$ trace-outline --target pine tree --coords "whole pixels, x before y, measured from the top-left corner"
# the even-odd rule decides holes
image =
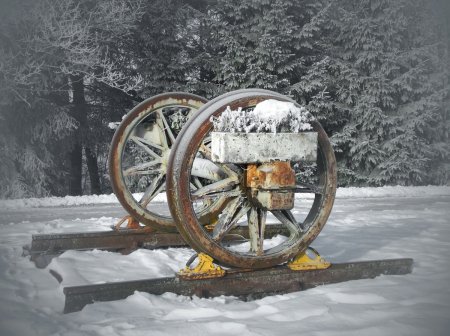
[[[45,71],[41,59],[35,58],[33,46],[29,41],[36,27],[29,16],[25,18],[23,12],[31,13],[35,8],[35,4],[31,2],[3,2],[0,12],[2,14],[0,26],[0,120],[0,197],[10,197],[43,196],[49,193],[51,180],[48,175],[54,160],[50,147],[50,143],[57,141],[68,134],[75,126],[70,117],[67,108],[58,104],[62,100],[61,88],[65,86],[58,75],[51,80]],[[49,90],[53,92],[52,100],[47,99]]]
[[[0,169],[5,185],[1,191],[2,196],[17,197],[36,195],[40,196],[62,189],[54,184],[64,178],[65,172],[58,171],[67,151],[71,153],[71,162],[65,165],[73,179],[70,188],[75,195],[82,192],[81,184],[82,146],[86,151],[87,160],[94,158],[92,149],[86,141],[95,130],[89,128],[88,119],[91,111],[88,105],[94,92],[86,90],[93,83],[98,83],[122,92],[129,91],[140,77],[127,76],[131,65],[118,55],[131,27],[140,13],[139,2],[126,2],[111,0],[94,2],[82,0],[54,1],[40,0],[6,4],[4,8],[4,16],[0,45],[2,97],[2,125],[5,129],[0,144],[8,151],[5,167]],[[55,159],[51,149],[57,150]],[[58,140],[65,142],[59,147]]]
[[[142,75],[142,84],[138,90],[137,94],[143,99],[159,93],[174,91],[183,91],[186,82],[184,61],[183,58],[184,42],[181,36],[184,32],[186,23],[185,8],[182,1],[178,0],[158,0],[151,2],[145,2],[143,9],[144,13],[128,42],[126,47],[130,53],[136,68],[136,72]]]
[[[218,2],[216,6],[211,8],[211,17],[215,18],[211,23],[211,32],[216,43],[216,66],[214,70],[217,82],[223,86],[225,90],[252,87],[256,87],[274,90],[279,92],[291,94],[292,89],[291,85],[295,84],[315,55],[315,48],[314,44],[315,32],[314,24],[310,23],[311,19],[319,10],[321,3],[314,1],[293,1],[279,0],[271,1],[267,0],[259,1],[249,0],[243,1],[228,0]]]
[[[182,60],[182,64],[185,70],[184,73],[186,80],[186,91],[192,92],[210,99],[224,93],[224,88],[216,77],[217,62],[219,62],[218,56],[221,50],[220,42],[218,38],[220,28],[219,19],[214,13],[214,9],[221,2],[214,0],[189,0],[183,8],[184,24],[179,33],[181,42],[183,40]]]
[[[448,126],[443,108],[444,100],[448,98],[449,86],[444,77],[449,75],[442,66],[440,60],[444,51],[436,34],[436,26],[430,23],[432,18],[425,1],[390,1],[386,0],[364,1],[353,1],[349,0],[333,4],[329,9],[330,24],[323,31],[327,37],[325,41],[330,46],[325,50],[328,57],[310,69],[310,76],[321,84],[311,91],[317,95],[321,89],[329,91],[331,103],[324,104],[324,111],[335,110],[338,116],[342,116],[343,122],[333,123],[333,141],[339,158],[341,183],[372,184],[370,185],[440,183],[446,179],[443,166],[448,159],[448,146],[445,142],[445,133]]]

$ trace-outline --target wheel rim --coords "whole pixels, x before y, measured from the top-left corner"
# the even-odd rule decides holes
[[[231,227],[244,224],[239,224],[239,219],[248,216],[247,224],[257,222],[260,228],[264,226],[266,215],[262,209],[258,209],[254,204],[246,205],[245,196],[229,196],[225,209],[219,219],[219,228],[209,232],[199,222],[198,217],[193,210],[193,204],[200,194],[204,194],[219,189],[217,184],[208,190],[204,188],[193,193],[186,184],[190,177],[191,168],[202,139],[212,128],[210,117],[219,115],[228,105],[232,109],[250,107],[261,101],[268,99],[274,99],[282,101],[291,101],[290,99],[269,91],[255,90],[249,89],[236,91],[206,104],[195,117],[189,121],[173,147],[169,162],[168,179],[168,196],[169,206],[178,229],[182,236],[195,250],[209,254],[220,263],[234,267],[257,268],[268,267],[285,262],[307,248],[310,243],[317,237],[327,220],[333,204],[336,187],[336,166],[334,154],[325,132],[318,122],[312,122],[313,130],[318,132],[318,153],[317,170],[318,184],[315,189],[309,186],[315,195],[313,202],[303,221],[299,222],[290,210],[270,211],[272,215],[288,228],[291,234],[287,239],[273,246],[269,245],[255,251],[254,242],[250,244],[254,251],[245,251],[235,247],[230,247],[221,241],[220,231],[227,231]],[[229,169],[237,171],[237,182],[233,181],[233,172],[228,171],[225,179],[220,182],[227,186],[226,191],[237,189],[245,188],[239,182],[243,176],[238,167],[228,165],[228,168],[220,167],[225,170]],[[256,225],[249,225],[250,236],[255,237],[255,233],[251,233],[250,227],[254,229]],[[261,236],[255,238],[263,240],[263,231]]]
[[[111,145],[109,157],[109,168],[112,187],[119,201],[129,214],[145,225],[161,230],[170,231],[176,231],[175,225],[170,213],[164,211],[165,207],[155,205],[154,199],[165,190],[165,184],[168,158],[172,145],[185,122],[205,103],[206,99],[192,94],[180,93],[175,92],[158,95],[150,98],[139,104],[128,113],[115,132]],[[211,218],[209,215],[214,213],[215,207],[208,207],[202,216],[204,221]],[[199,178],[195,177],[194,182],[198,182]]]

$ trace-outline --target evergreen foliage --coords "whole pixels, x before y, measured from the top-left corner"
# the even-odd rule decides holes
[[[280,0],[246,1],[226,0],[220,2],[211,9],[210,15],[216,19],[212,23],[217,53],[217,60],[215,69],[216,79],[227,90],[252,87],[264,88],[284,93],[290,93],[292,84],[296,82],[314,58],[314,40],[318,37],[312,19],[321,5],[316,1],[293,1]]]
[[[448,128],[444,100],[448,98],[448,84],[444,78],[449,74],[440,61],[444,51],[443,46],[437,38],[437,26],[429,20],[429,8],[424,1],[390,1],[386,0],[366,1],[350,1],[341,2],[330,11],[336,15],[330,15],[332,31],[330,35],[328,69],[332,75],[330,87],[334,88],[333,97],[348,118],[344,126],[332,136],[338,152],[345,154],[340,156],[341,183],[380,185],[387,184],[426,184],[447,181],[445,165],[448,160],[448,146],[445,133]]]
[[[290,96],[303,105],[318,118],[332,139],[339,165],[339,184],[344,185],[371,185],[400,184],[404,185],[449,184],[450,37],[450,6],[443,0],[318,0],[187,0],[158,0],[150,2],[135,0],[20,0],[4,0],[0,5],[0,197],[22,197],[66,194],[72,189],[69,180],[80,184],[80,193],[109,191],[106,163],[112,132],[106,125],[111,121],[118,121],[135,103],[155,94],[171,91],[190,91],[210,98],[234,89],[253,87],[270,89]]]

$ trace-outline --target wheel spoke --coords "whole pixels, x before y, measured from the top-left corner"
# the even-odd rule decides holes
[[[203,187],[203,185],[197,176],[193,176],[190,183],[192,190],[198,190],[198,189]],[[197,212],[200,212],[207,208],[207,207],[211,205],[211,200],[209,199],[207,199],[203,201],[199,207],[198,205]],[[204,197],[202,198],[206,198],[208,197]]]
[[[142,175],[151,174],[155,172],[155,169],[148,169],[150,168],[161,163],[161,159],[156,159],[149,162],[147,162],[134,166],[130,167],[123,171],[123,175],[125,176],[129,176],[134,174],[139,175],[137,174]]]
[[[146,207],[151,200],[162,191],[165,186],[165,175],[164,173],[160,173],[157,177],[154,178],[142,197],[139,202],[142,207]]]
[[[250,207],[247,201],[242,197],[237,197],[231,201],[225,209],[222,215],[219,220],[215,226],[212,234],[212,238],[217,241],[219,241],[237,224],[238,220],[244,216],[248,211]]]
[[[161,156],[157,154],[146,145],[145,143],[141,142],[141,139],[143,138],[138,138],[134,136],[131,136],[130,139],[131,140],[136,144],[142,148],[148,154],[156,159],[161,159]]]
[[[194,177],[193,179],[194,183],[197,188],[198,189],[202,187],[203,187],[203,185],[199,179],[198,177]]]
[[[224,164],[215,162],[213,163],[217,166],[225,173],[231,178],[236,179],[234,180],[239,180],[239,179],[242,174],[242,169],[235,165],[231,164]]]
[[[304,231],[303,225],[297,221],[290,210],[271,210],[272,214],[283,224],[287,227],[291,235],[299,235],[303,233]]]
[[[169,146],[166,135],[164,130],[165,128],[164,124],[159,115],[159,113],[156,113],[156,125],[158,126],[158,130],[160,133],[160,138],[163,148],[168,149],[169,149]]]
[[[159,150],[164,150],[164,147],[163,147],[148,139],[143,138],[135,135],[134,135],[129,138],[133,138],[142,143],[152,147]]]
[[[314,185],[302,182],[297,182],[296,188],[295,188],[294,192],[297,193],[306,193],[323,194],[322,188]]]
[[[199,148],[199,152],[207,159],[211,159],[211,150],[209,146],[205,145],[204,141],[200,146]]]
[[[194,160],[191,171],[191,176],[199,177],[213,181],[218,181],[228,177],[221,168],[221,167],[217,165],[213,162],[207,159],[199,158],[201,157],[196,157]]]
[[[205,195],[199,196],[193,196],[190,198],[194,201],[211,199],[220,197],[221,198],[229,198],[238,196],[242,194],[241,190],[237,188],[234,189],[226,191],[221,191],[209,193]],[[190,185],[195,187],[193,184]]]
[[[200,188],[195,191],[191,196],[192,200],[194,200],[199,199],[214,193],[222,192],[239,183],[233,178],[226,178],[226,179],[218,181],[206,186]]]
[[[162,129],[167,131],[167,133],[170,139],[172,144],[174,144],[175,140],[175,137],[162,111],[163,110],[158,110],[157,112],[164,126]]]
[[[248,214],[249,237],[250,239],[250,252],[252,252],[259,256],[263,255],[264,250],[263,248],[264,238],[264,234],[266,223],[266,219],[267,211],[263,209],[255,207],[251,207],[251,208]]]

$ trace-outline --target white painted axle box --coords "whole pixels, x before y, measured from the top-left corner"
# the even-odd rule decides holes
[[[234,163],[238,164],[251,163],[259,163],[277,161],[305,161],[312,162],[316,161],[317,155],[317,132],[283,133],[242,133],[220,132],[211,132],[211,143],[212,161],[222,163]]]

